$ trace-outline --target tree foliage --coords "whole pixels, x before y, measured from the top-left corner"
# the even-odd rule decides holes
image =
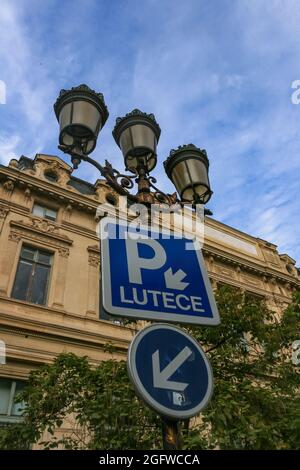
[[[291,343],[300,337],[300,292],[294,295],[293,301],[280,318],[268,309],[264,302],[232,288],[224,286],[217,293],[216,298],[221,316],[221,325],[216,328],[194,328],[192,332],[195,338],[205,346],[213,368],[215,384],[213,399],[203,413],[201,423],[190,432],[186,445],[190,448],[196,448],[204,442],[205,448],[238,449],[298,449],[300,440],[300,377],[299,370],[291,361]]]
[[[291,344],[296,339],[300,339],[300,293],[295,294],[293,301],[280,318],[266,308],[264,303],[225,285],[217,293],[216,297],[222,321],[218,327],[195,327],[187,329],[200,343],[209,356],[213,369],[215,385],[213,397],[210,403],[197,420],[191,420],[189,432],[184,432],[184,447],[190,449],[297,449],[300,441],[300,423],[299,370],[291,361]],[[18,425],[2,428],[0,434],[0,448],[9,449],[28,448],[33,443],[40,442],[44,448],[63,447],[69,449],[161,449],[161,420],[138,399],[128,379],[125,361],[108,360],[93,368],[86,359],[68,353],[59,355],[52,364],[43,366],[30,374],[28,385],[21,397],[27,404],[24,414],[24,422]],[[58,434],[55,430],[65,428],[72,421],[72,432],[62,432]]]
[[[18,425],[13,428],[6,428],[2,446],[0,436],[0,447],[11,448],[28,446],[39,441],[46,450],[58,447],[68,449],[149,449],[157,444],[159,437],[159,421],[155,414],[149,410],[137,399],[134,391],[128,379],[125,361],[118,362],[114,360],[103,361],[96,369],[90,365],[86,357],[79,357],[71,353],[64,353],[59,355],[51,365],[45,365],[30,374],[28,386],[22,394],[22,399],[28,403],[24,413],[25,422]],[[62,433],[54,433],[56,428],[73,429]],[[47,439],[42,437],[47,431]]]

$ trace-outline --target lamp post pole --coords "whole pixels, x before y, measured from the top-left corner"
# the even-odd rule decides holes
[[[180,450],[181,448],[181,435],[180,424],[178,421],[174,421],[166,419],[167,418],[162,418],[162,433],[163,449],[166,450]]]
[[[131,173],[122,174],[107,161],[102,165],[88,155],[96,148],[98,135],[105,123],[109,114],[102,94],[96,92],[83,84],[68,90],[62,90],[54,106],[55,113],[60,126],[59,143],[59,149],[71,156],[73,168],[77,169],[82,160],[96,167],[110,187],[122,196],[127,196],[131,202],[145,203],[149,208],[153,204],[165,204],[170,207],[181,207],[188,203],[194,207],[198,204],[206,204],[212,196],[208,175],[209,162],[206,152],[192,144],[184,145],[172,150],[164,163],[165,171],[177,190],[179,198],[176,193],[168,194],[156,187],[156,179],[149,174],[155,168],[157,161],[157,154],[156,150],[161,131],[154,115],[135,109],[121,118],[117,118],[112,134],[123,154],[125,169]],[[180,425],[178,421],[173,421],[162,417],[162,427],[163,449],[168,450],[180,449],[181,445]],[[130,190],[137,184],[137,191],[134,195]],[[209,210],[205,209],[204,214],[212,214]]]

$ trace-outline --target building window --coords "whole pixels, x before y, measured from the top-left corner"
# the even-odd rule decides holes
[[[32,213],[37,216],[48,219],[49,220],[55,221],[57,217],[57,211],[38,204],[34,204],[33,208]]]
[[[18,380],[13,380],[6,378],[0,378],[0,423],[7,423],[16,421],[20,421],[20,417],[24,408],[24,402],[17,402],[16,397],[26,386],[26,382]]]
[[[56,173],[52,171],[48,171],[50,170],[44,172],[44,175],[46,179],[52,182],[56,182],[58,181],[58,177]]]
[[[245,301],[256,305],[260,305],[265,299],[263,295],[258,294],[248,291],[246,291],[245,294]]]
[[[23,300],[36,304],[42,305],[46,304],[49,280],[50,272],[52,261],[52,254],[45,251],[34,248],[33,247],[23,246],[20,257],[13,289],[12,293],[12,297],[16,299]]]

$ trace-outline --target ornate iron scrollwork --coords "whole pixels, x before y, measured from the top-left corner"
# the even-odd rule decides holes
[[[155,186],[156,182],[156,179],[148,174],[143,172],[140,172],[134,168],[127,169],[133,174],[124,174],[114,168],[108,160],[105,160],[105,165],[103,166],[88,156],[81,152],[81,150],[77,148],[60,145],[59,147],[62,151],[71,155],[73,161],[78,165],[82,159],[83,160],[88,162],[98,169],[109,185],[119,194],[127,196],[132,202],[141,202],[147,204],[166,204],[170,206],[180,203],[176,193],[170,194],[166,194]],[[138,186],[138,190],[136,194],[130,193],[130,190],[134,188],[136,182]],[[151,188],[155,190],[151,193]],[[139,188],[143,187],[143,191]]]

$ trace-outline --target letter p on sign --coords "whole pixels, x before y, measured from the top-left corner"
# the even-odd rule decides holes
[[[137,240],[128,238],[130,239],[126,239],[126,247],[129,279],[131,283],[142,284],[142,280],[141,269],[156,270],[162,267],[166,262],[166,254],[164,249],[159,242],[154,239],[137,239]],[[152,249],[153,255],[151,258],[145,258],[140,256],[139,250],[139,246],[146,245]]]

